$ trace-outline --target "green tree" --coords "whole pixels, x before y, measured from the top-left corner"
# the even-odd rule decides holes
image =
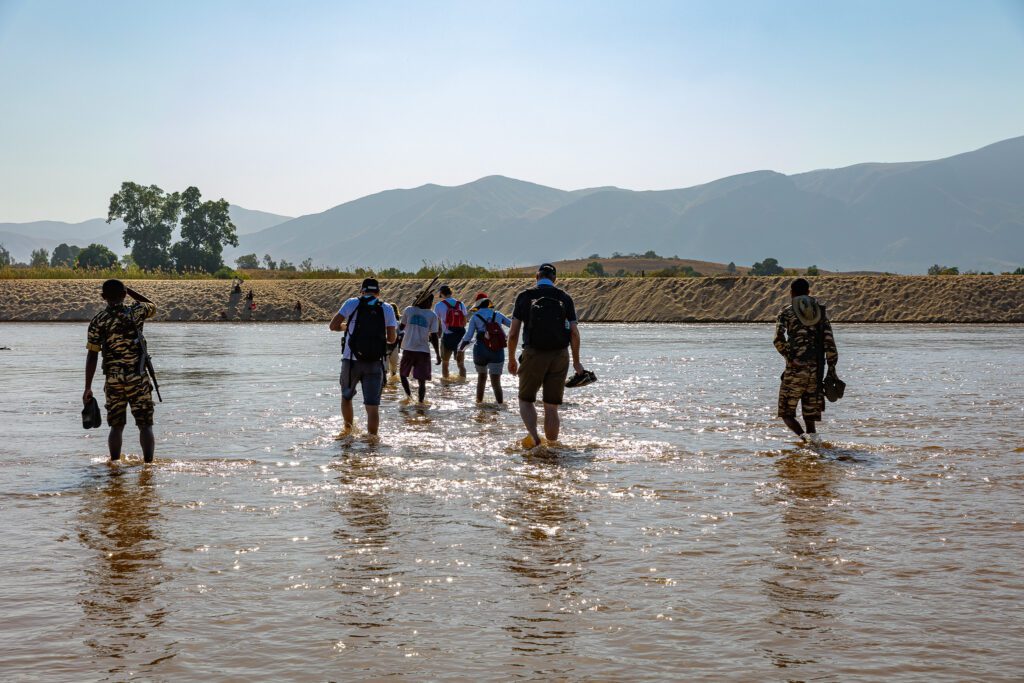
[[[0,267],[3,267],[12,265],[12,258],[10,252],[0,243]]]
[[[283,259],[278,263],[278,270],[285,271],[294,272],[298,270],[295,265]]]
[[[949,267],[936,264],[928,268],[928,275],[955,275],[959,274],[959,270],[957,266]]]
[[[1013,271],[1012,274],[1015,275],[1024,275],[1024,267],[1019,267]]]
[[[142,269],[151,270],[169,266],[171,238],[180,212],[181,199],[178,193],[165,193],[159,186],[152,185],[147,187],[128,181],[122,183],[121,189],[110,198],[107,223],[120,218],[126,225],[123,236],[125,246],[130,247],[133,259]]]
[[[730,261],[726,268],[726,272],[731,275],[737,274],[737,268],[734,262]]]
[[[585,265],[584,272],[594,277],[605,277],[605,271],[602,264],[597,261],[593,261]]]
[[[299,268],[302,272],[310,272],[314,270],[312,258],[306,258],[300,263]]]
[[[117,255],[104,245],[93,243],[79,253],[77,260],[77,266],[81,268],[94,269],[104,269],[114,267],[118,262]]]
[[[780,267],[777,260],[773,258],[767,258],[762,262],[757,262],[753,264],[750,273],[757,276],[765,276],[780,275],[785,272],[784,268]]]
[[[50,267],[73,267],[77,260],[77,257],[81,251],[81,248],[75,245],[69,245],[65,243],[60,243],[54,250],[51,256],[50,263]]]
[[[237,246],[238,240],[235,227],[230,218],[228,201],[222,199],[215,201],[201,201],[201,194],[197,187],[191,186],[180,194],[181,220],[181,240],[172,247],[171,253],[177,271],[195,270],[213,273],[223,266],[222,251],[226,245]]]
[[[50,257],[48,252],[44,247],[31,251],[30,264],[33,267],[40,267],[44,268],[48,266]]]
[[[277,264],[272,258],[269,254],[265,254],[262,260],[265,266],[269,270],[277,270]]]
[[[820,270],[816,265],[812,265],[806,269],[805,274],[809,276],[816,276],[820,275]]]
[[[660,258],[658,255],[655,250],[649,250],[643,254],[643,257],[648,258]]]
[[[240,269],[260,269],[259,261],[255,253],[239,256],[235,262],[237,267]]]

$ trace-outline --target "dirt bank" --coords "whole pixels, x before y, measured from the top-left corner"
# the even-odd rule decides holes
[[[828,305],[831,319],[841,322],[1024,323],[1024,276],[825,276],[812,279],[812,293]],[[575,298],[581,319],[588,322],[770,322],[787,301],[790,278],[717,277],[713,278],[571,279],[561,283]],[[128,283],[158,303],[158,321],[214,321],[229,320],[284,321],[327,321],[347,297],[355,295],[360,282],[353,280],[248,281],[244,286],[254,292],[256,309],[250,316],[244,296],[231,294],[229,281],[135,281]],[[88,321],[102,306],[98,280],[4,280],[0,282],[0,321]],[[471,300],[477,291],[486,291],[503,311],[509,312],[516,293],[531,283],[528,279],[451,281],[458,297]],[[406,307],[424,283],[413,279],[381,282],[385,298]],[[293,309],[297,301],[302,303],[301,315]]]

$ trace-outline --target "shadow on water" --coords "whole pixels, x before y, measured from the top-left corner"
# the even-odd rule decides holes
[[[786,451],[775,462],[779,487],[773,503],[781,505],[782,536],[770,541],[775,551],[770,560],[771,575],[763,580],[763,590],[777,610],[765,620],[776,636],[763,651],[775,667],[788,668],[814,664],[827,666],[829,653],[837,647],[834,634],[841,631],[836,603],[840,595],[838,577],[834,568],[838,551],[836,544],[839,527],[847,522],[837,502],[838,488],[846,473],[843,463],[809,450]]]
[[[560,459],[554,454],[531,455],[523,456],[527,467],[514,481],[498,512],[509,534],[506,565],[517,589],[516,606],[509,616],[510,622],[503,628],[517,641],[512,650],[519,656],[551,657],[548,667],[519,663],[512,666],[529,666],[533,673],[554,676],[568,675],[572,670],[559,663],[559,657],[573,653],[578,630],[576,622],[583,603],[583,582],[586,576],[583,538],[586,524],[579,519],[578,500],[571,470],[561,466]]]
[[[148,466],[140,470],[104,465],[95,485],[83,490],[78,520],[78,538],[82,545],[94,552],[94,559],[84,566],[85,583],[77,601],[83,610],[84,630],[89,635],[85,642],[114,679],[121,679],[129,673],[138,674],[178,654],[173,644],[162,644],[152,637],[163,625],[169,614],[167,607],[154,593],[164,579],[162,554],[167,545],[159,533],[161,500],[156,487],[157,470]]]
[[[371,458],[350,455],[332,465],[332,470],[340,473],[337,479],[343,496],[330,507],[341,516],[341,525],[332,532],[336,545],[332,585],[343,597],[339,602],[339,611],[325,618],[351,628],[343,637],[356,646],[361,638],[368,647],[385,643],[391,622],[396,618],[391,614],[389,595],[401,575],[390,545],[399,532],[392,526],[388,498],[386,494],[387,478]]]

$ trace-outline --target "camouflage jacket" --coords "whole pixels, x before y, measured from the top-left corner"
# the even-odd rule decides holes
[[[817,326],[805,326],[799,319],[791,304],[783,310],[777,318],[774,345],[781,355],[786,358],[787,364],[817,364],[816,339]],[[826,314],[820,324],[823,329],[824,355],[827,363],[832,366],[838,361],[838,353],[831,326]]]
[[[156,306],[151,303],[137,302],[131,305],[120,304],[115,306],[109,305],[95,316],[89,324],[87,335],[87,350],[102,353],[103,359],[103,374],[109,374],[112,369],[135,372],[138,368],[141,351],[132,322],[141,334],[144,321],[155,314]]]

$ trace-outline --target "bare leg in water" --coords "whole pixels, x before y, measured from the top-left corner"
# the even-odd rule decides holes
[[[498,404],[503,404],[503,391],[501,383],[501,378],[500,374],[491,374],[490,377],[491,384],[495,399]]]
[[[560,422],[557,405],[544,403],[544,427],[545,435],[548,441],[557,441],[560,429]],[[520,414],[529,434],[536,443],[540,444],[537,428],[538,417],[535,404],[520,399]]]
[[[144,462],[149,463],[153,461],[155,449],[155,438],[152,427],[153,426],[147,425],[139,427],[140,437],[140,445],[143,452]],[[111,461],[116,461],[120,459],[123,440],[123,432],[125,425],[120,425],[111,428],[108,438],[108,449]]]
[[[497,404],[503,404],[503,390],[501,384],[501,376],[493,373],[490,377],[490,381]],[[476,399],[477,403],[483,403],[488,374],[484,373],[478,373],[477,382]]]
[[[784,417],[783,420],[785,423],[796,435],[801,436],[805,432],[812,434],[816,433],[815,420],[805,419],[806,425],[806,430],[801,426],[798,420],[794,417]]]
[[[417,390],[419,403],[423,403],[425,399],[426,387],[426,381],[421,379],[417,380],[418,386]],[[409,399],[411,397],[411,386],[407,376],[403,376],[400,378],[403,389]]]

